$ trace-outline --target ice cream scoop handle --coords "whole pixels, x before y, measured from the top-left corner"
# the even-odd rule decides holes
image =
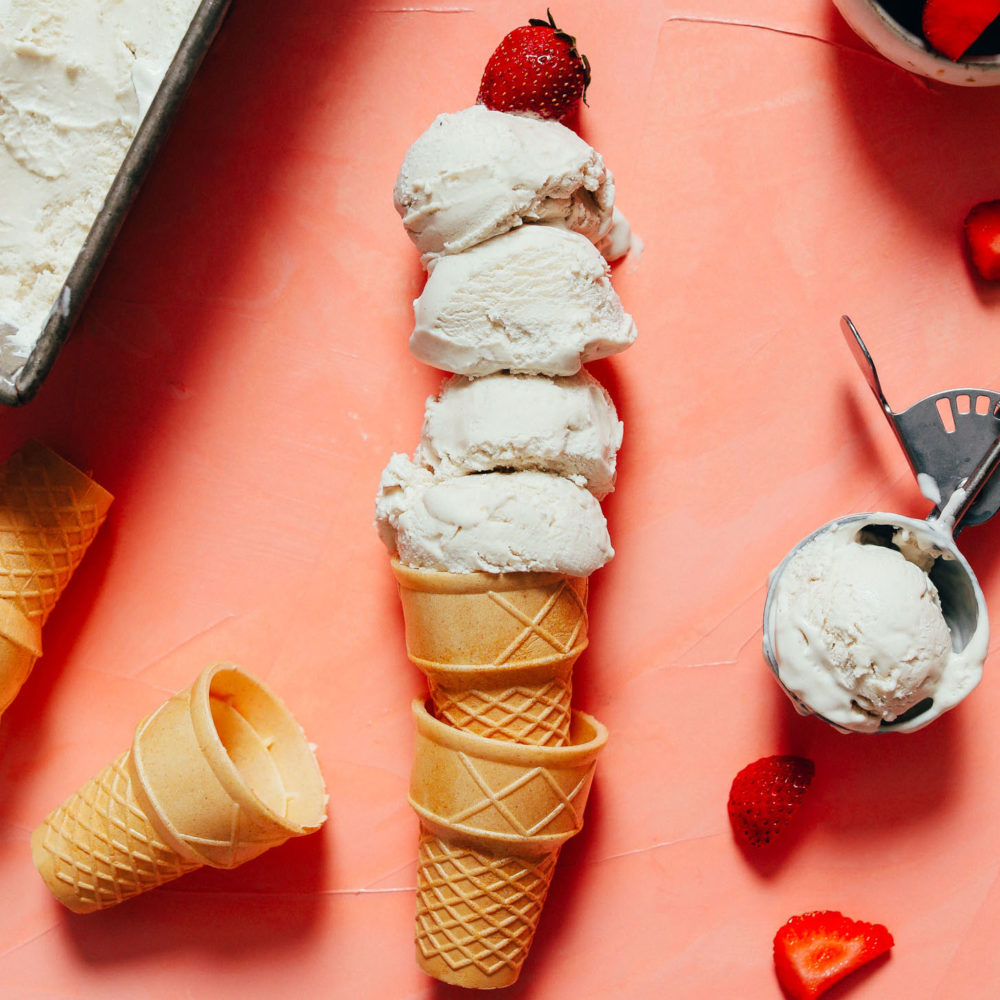
[[[868,385],[879,404],[899,444],[915,473],[921,471],[916,457],[903,434],[896,415],[884,395],[873,360],[856,327],[848,316],[844,315],[841,318],[841,329],[850,350]]]
[[[841,329],[853,356],[868,384],[894,429],[898,433],[895,423],[894,414],[883,393],[875,366],[870,354],[855,326],[848,316],[844,315],[841,318]]]
[[[952,531],[975,501],[978,494],[1000,464],[1000,435],[998,435],[986,453],[973,471],[952,494],[942,508],[940,515],[934,520],[948,531]]]

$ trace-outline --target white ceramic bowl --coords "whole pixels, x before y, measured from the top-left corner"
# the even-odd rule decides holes
[[[833,0],[834,4],[854,31],[883,56],[899,66],[930,79],[961,86],[983,86],[1000,85],[1000,54],[977,57],[955,62],[931,49],[923,39],[907,30],[889,16],[876,0]]]

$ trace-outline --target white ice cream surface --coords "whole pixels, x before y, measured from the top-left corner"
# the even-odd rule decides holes
[[[199,3],[193,0],[0,0],[0,329],[11,353],[22,358],[30,353],[158,85]]]
[[[428,399],[421,439],[413,459],[443,477],[498,470],[534,470],[554,473],[571,479],[602,500],[614,487],[617,454],[624,431],[610,396],[593,376],[583,371],[566,379],[524,375],[494,374],[477,380],[455,375],[445,382],[439,395]]]
[[[408,566],[454,572],[557,572],[586,577],[613,557],[606,523],[598,501],[587,491],[564,477],[533,471],[487,473],[440,479],[402,455],[394,455],[383,474],[376,506],[376,522],[386,547]]]
[[[774,640],[781,683],[809,709],[842,728],[862,732],[874,731],[929,698],[939,710],[952,706],[973,688],[981,675],[985,644],[977,640],[960,653],[953,650],[953,637],[943,616],[939,594],[928,573],[934,558],[906,532],[896,532],[896,547],[864,543],[858,538],[859,522],[849,521],[817,534],[791,556],[775,580]]]
[[[526,225],[455,255],[440,257],[432,264],[422,295],[414,302],[415,324],[409,349],[421,361],[449,372],[476,376],[504,370],[551,375],[572,375],[585,363],[620,352],[635,342],[636,328],[611,285],[609,265],[589,240],[560,226]]]
[[[618,260],[636,247],[641,245],[641,241],[634,234],[628,220],[616,205],[612,214],[612,224],[607,233],[597,243],[597,248],[604,258],[610,262]]]
[[[457,253],[527,222],[553,222],[578,231],[595,243],[603,239],[611,228],[615,184],[600,155],[573,131],[554,121],[490,110],[479,104],[454,113],[439,115],[408,150],[394,186],[394,201],[408,233],[419,249],[425,264],[438,255]]]

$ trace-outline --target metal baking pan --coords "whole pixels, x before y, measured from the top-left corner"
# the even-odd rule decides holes
[[[0,404],[19,406],[31,400],[47,375],[83,308],[90,291],[187,91],[229,8],[231,0],[202,0],[145,116],[140,124],[108,193],[103,207],[98,214],[50,312],[39,338],[27,359],[13,357],[10,351],[0,347]]]

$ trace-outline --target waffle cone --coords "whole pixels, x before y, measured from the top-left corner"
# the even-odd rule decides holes
[[[408,658],[426,674],[436,717],[456,728],[495,740],[544,746],[562,746],[569,738],[573,665],[587,645],[587,579],[555,573],[452,573],[406,567],[394,559],[392,563],[403,609]]]
[[[488,739],[457,730],[433,718],[419,700],[412,705],[418,730],[409,799],[421,822],[415,939],[417,962],[427,974],[450,984],[482,989],[506,987],[516,981],[533,941],[562,844],[581,829],[597,756],[607,739],[605,727],[584,713],[574,713],[568,745],[560,747],[525,746]]]
[[[195,683],[165,703],[137,727],[131,747],[47,817],[33,833],[31,843],[34,862],[51,893],[70,909],[81,914],[106,908],[204,865],[232,869],[290,838],[317,830],[325,819],[326,792],[313,751],[299,725],[275,695],[235,665],[220,662],[204,671]]]
[[[77,468],[37,442],[29,442],[9,458],[0,470],[0,598],[10,602],[29,619],[45,623],[106,516],[113,497]]]
[[[41,629],[106,516],[112,498],[110,494],[65,460],[36,442],[31,442],[12,455],[0,469],[0,714],[12,703],[42,651]]]

